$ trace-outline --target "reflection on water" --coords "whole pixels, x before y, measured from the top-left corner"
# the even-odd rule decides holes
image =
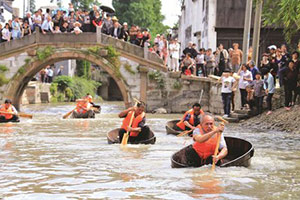
[[[119,127],[122,119],[117,118],[117,114],[123,107],[123,103],[103,103],[102,108],[102,113],[94,119],[61,119],[63,115],[72,109],[75,105],[32,105],[24,107],[22,111],[35,114],[33,119],[24,119],[18,124],[0,124],[0,198],[11,199],[139,199],[282,199],[300,199],[300,149],[299,145],[300,137],[292,134],[270,132],[266,133],[257,133],[232,124],[226,128],[225,135],[235,136],[247,139],[255,145],[255,154],[250,168],[237,167],[223,168],[218,168],[212,173],[209,166],[196,169],[170,169],[170,158],[173,153],[193,142],[187,137],[178,138],[165,133],[165,125],[168,120],[179,118],[181,115],[148,115],[147,122],[156,135],[157,141],[155,145],[129,145],[122,149],[119,145],[107,145],[106,133],[110,130]]]

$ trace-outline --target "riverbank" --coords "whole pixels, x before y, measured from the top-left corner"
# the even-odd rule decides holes
[[[300,125],[299,123],[300,119],[300,115],[299,113],[300,109],[300,105],[296,105],[289,111],[287,111],[283,108],[278,109],[274,111],[273,112],[272,114],[267,116],[266,113],[262,113],[264,114],[249,119],[243,122],[241,122],[241,125],[248,128],[253,128],[253,127],[258,130],[264,131],[269,130],[275,130],[289,132],[297,134],[300,134]]]

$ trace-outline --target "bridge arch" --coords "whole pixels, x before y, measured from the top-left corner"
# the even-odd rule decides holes
[[[131,95],[129,91],[128,87],[125,81],[122,77],[118,76],[115,70],[117,68],[103,57],[88,53],[88,52],[72,50],[64,50],[62,51],[58,49],[54,51],[51,55],[43,60],[32,59],[32,61],[25,66],[23,72],[16,73],[10,80],[5,91],[3,96],[11,99],[16,108],[19,109],[22,95],[27,85],[32,78],[42,69],[48,65],[51,65],[57,62],[70,59],[85,60],[102,67],[116,82],[121,92],[125,106],[129,105],[129,99],[131,99]]]

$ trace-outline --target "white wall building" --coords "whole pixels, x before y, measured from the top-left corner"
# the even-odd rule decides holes
[[[215,29],[216,17],[216,6],[217,0],[184,0],[182,4],[180,20],[179,21],[179,40],[181,43],[182,50],[187,46],[189,41],[191,41],[197,45],[197,49],[202,48],[212,48],[214,52],[216,48],[216,44],[217,36]]]

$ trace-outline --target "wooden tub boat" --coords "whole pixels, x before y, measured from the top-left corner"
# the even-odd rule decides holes
[[[92,111],[93,110],[95,114],[100,114],[101,112],[101,106],[96,106],[98,107],[92,107]]]
[[[167,134],[171,134],[176,135],[180,134],[182,131],[175,128],[176,124],[181,120],[170,120],[172,121],[168,121],[166,125],[166,128]]]
[[[120,128],[116,128],[118,129],[114,129],[107,134],[108,145],[109,144],[111,144],[120,143],[119,139],[118,135],[119,137],[119,132]],[[153,132],[150,129],[150,135],[149,139],[141,141],[139,141],[135,143],[130,143],[133,144],[154,144],[156,140],[156,138]]]
[[[240,166],[249,167],[251,162],[251,158],[253,157],[254,153],[254,149],[251,143],[245,140],[239,138],[231,137],[225,137],[226,142],[228,150],[228,155],[224,158],[224,162],[220,167]],[[172,169],[173,168],[180,168],[191,167],[187,164],[186,159],[186,154],[185,154],[187,147],[186,147],[172,155],[171,162]]]

